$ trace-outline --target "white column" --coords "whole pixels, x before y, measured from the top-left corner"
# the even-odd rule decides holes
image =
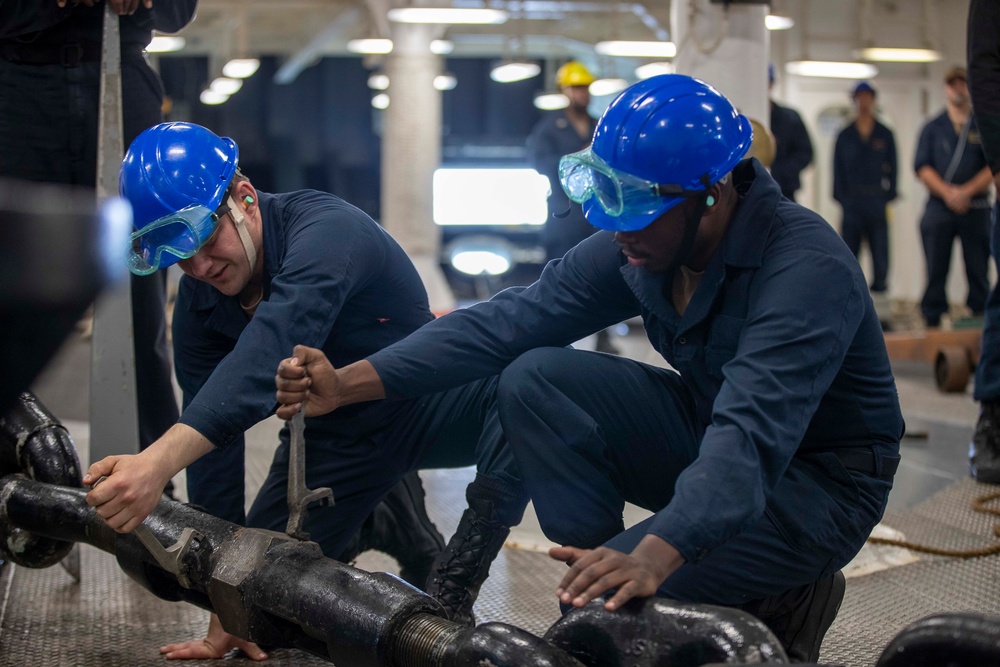
[[[385,70],[390,79],[389,106],[385,111],[382,139],[382,166],[381,223],[395,238],[412,259],[427,289],[432,311],[439,313],[454,309],[455,300],[439,265],[440,231],[432,220],[432,180],[435,169],[439,166],[442,122],[441,93],[434,88],[433,82],[440,69],[440,56],[430,53],[430,44],[440,27],[420,24],[390,24],[394,48],[386,59]]]
[[[766,4],[752,5],[730,5],[728,9],[705,0],[675,0],[671,7],[672,38],[679,50],[674,61],[678,73],[690,75],[710,83],[728,98],[743,114],[768,126],[770,113],[767,89],[767,68],[770,58],[770,39],[764,23],[768,8]]]

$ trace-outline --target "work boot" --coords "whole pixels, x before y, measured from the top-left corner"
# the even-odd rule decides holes
[[[444,606],[450,620],[470,627],[476,625],[472,609],[482,583],[486,580],[491,564],[498,554],[510,531],[509,527],[496,519],[493,503],[483,498],[469,501],[469,508],[465,510],[455,533],[434,563],[433,569],[425,591]]]
[[[1000,484],[1000,401],[985,402],[981,403],[981,412],[969,447],[970,472],[973,478],[980,482],[992,484]]]
[[[843,573],[839,571],[814,583],[798,587],[780,594],[745,604],[742,608],[755,616],[769,628],[783,645],[791,662],[814,663],[818,661],[822,640],[836,617],[844,596],[846,583]]]
[[[444,539],[427,514],[424,500],[425,496],[421,481],[416,471],[404,476],[379,503],[366,520],[352,544],[340,559],[349,563],[364,551],[375,550],[385,553],[396,559],[400,566],[400,578],[418,588],[422,588],[430,575],[432,564],[444,547]]]

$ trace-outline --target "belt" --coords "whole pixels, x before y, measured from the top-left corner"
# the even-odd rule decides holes
[[[894,457],[882,456],[877,455],[871,447],[850,447],[852,448],[836,449],[831,452],[836,455],[846,469],[864,473],[869,475],[887,479],[891,479],[897,470],[900,460],[898,456]],[[881,457],[881,470],[878,464]]]
[[[68,68],[77,66],[85,62],[96,62],[102,59],[102,44],[98,42],[85,42],[65,44],[43,44],[12,42],[0,42],[0,59],[16,64],[40,66],[58,64]],[[137,43],[126,43],[122,45],[122,53],[141,53],[144,47]]]

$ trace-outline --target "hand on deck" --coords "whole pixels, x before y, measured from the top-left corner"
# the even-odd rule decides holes
[[[254,661],[262,661],[268,658],[267,654],[252,642],[246,641],[228,633],[222,628],[218,615],[212,614],[207,635],[204,639],[170,644],[160,648],[160,653],[168,659],[213,659],[224,658],[232,649],[239,649]]]

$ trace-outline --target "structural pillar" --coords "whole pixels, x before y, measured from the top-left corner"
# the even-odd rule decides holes
[[[768,95],[767,67],[770,60],[770,38],[764,22],[769,8],[766,3],[754,4],[724,5],[706,0],[674,0],[671,7],[672,38],[678,49],[674,62],[678,72],[704,80],[718,89],[746,116],[768,126],[770,113]]]
[[[381,196],[382,224],[410,256],[427,289],[432,311],[438,314],[454,309],[455,300],[439,264],[441,234],[433,221],[432,204],[433,173],[440,163],[442,118],[441,94],[434,86],[434,79],[440,70],[440,57],[431,53],[430,44],[441,27],[436,25],[392,23],[393,50],[386,58],[385,69],[390,81],[389,93],[390,103],[385,111],[382,138]]]

